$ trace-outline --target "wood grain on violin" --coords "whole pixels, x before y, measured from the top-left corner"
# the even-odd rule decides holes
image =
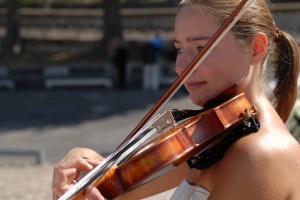
[[[245,111],[255,113],[255,110],[246,99],[244,94],[240,94],[217,106],[213,106],[197,115],[192,117],[171,129],[166,131],[137,150],[133,155],[116,165],[110,166],[111,162],[104,166],[105,172],[100,175],[96,172],[97,168],[88,174],[91,181],[82,180],[85,181],[79,182],[58,200],[81,199],[84,192],[84,187],[91,185],[97,187],[103,196],[109,199],[112,199],[123,193],[131,190],[140,184],[150,176],[169,165],[176,166],[185,161],[205,147],[223,132],[237,123],[243,120]],[[153,116],[171,97],[210,53],[218,43],[222,40],[232,27],[240,18],[254,0],[242,0],[229,17],[202,50],[172,85],[162,98],[157,102],[149,112],[125,139],[121,146],[135,136]]]
[[[136,187],[151,175],[171,164],[176,166],[187,160],[196,153],[204,148],[223,132],[232,126],[244,120],[245,111],[255,114],[256,112],[253,106],[249,103],[244,94],[240,94],[229,100],[219,105],[192,117],[154,139],[142,147],[132,156],[118,166],[114,166],[102,176],[96,179],[91,185],[96,186],[105,198],[112,199],[123,193],[131,190]],[[73,198],[74,199],[80,199],[82,192]]]

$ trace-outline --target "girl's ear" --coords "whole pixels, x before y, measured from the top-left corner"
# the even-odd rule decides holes
[[[255,65],[261,62],[264,58],[267,52],[268,48],[268,41],[267,37],[264,33],[260,32],[255,35],[255,36],[252,43],[252,60],[251,64]]]

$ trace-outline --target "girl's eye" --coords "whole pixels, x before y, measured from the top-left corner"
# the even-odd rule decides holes
[[[175,48],[176,54],[181,54],[183,51],[181,48]]]
[[[203,50],[204,46],[198,46],[197,48],[199,52]]]

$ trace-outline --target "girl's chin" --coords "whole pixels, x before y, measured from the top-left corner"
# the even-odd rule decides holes
[[[193,98],[193,96],[191,96],[191,100],[193,103],[194,104],[200,107],[204,107],[202,106],[205,105],[206,101],[203,100],[205,99]]]

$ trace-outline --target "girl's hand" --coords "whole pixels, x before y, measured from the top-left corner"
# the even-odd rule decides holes
[[[59,164],[54,168],[53,175],[52,188],[53,196],[53,200],[56,200],[66,192],[74,185],[77,183],[80,178],[80,172],[89,172],[95,167],[100,164],[100,163],[104,158],[102,157],[94,151],[89,149],[83,148],[75,148],[69,152]],[[100,193],[95,187],[88,187],[84,193],[84,198],[87,200],[104,200],[104,197]]]

